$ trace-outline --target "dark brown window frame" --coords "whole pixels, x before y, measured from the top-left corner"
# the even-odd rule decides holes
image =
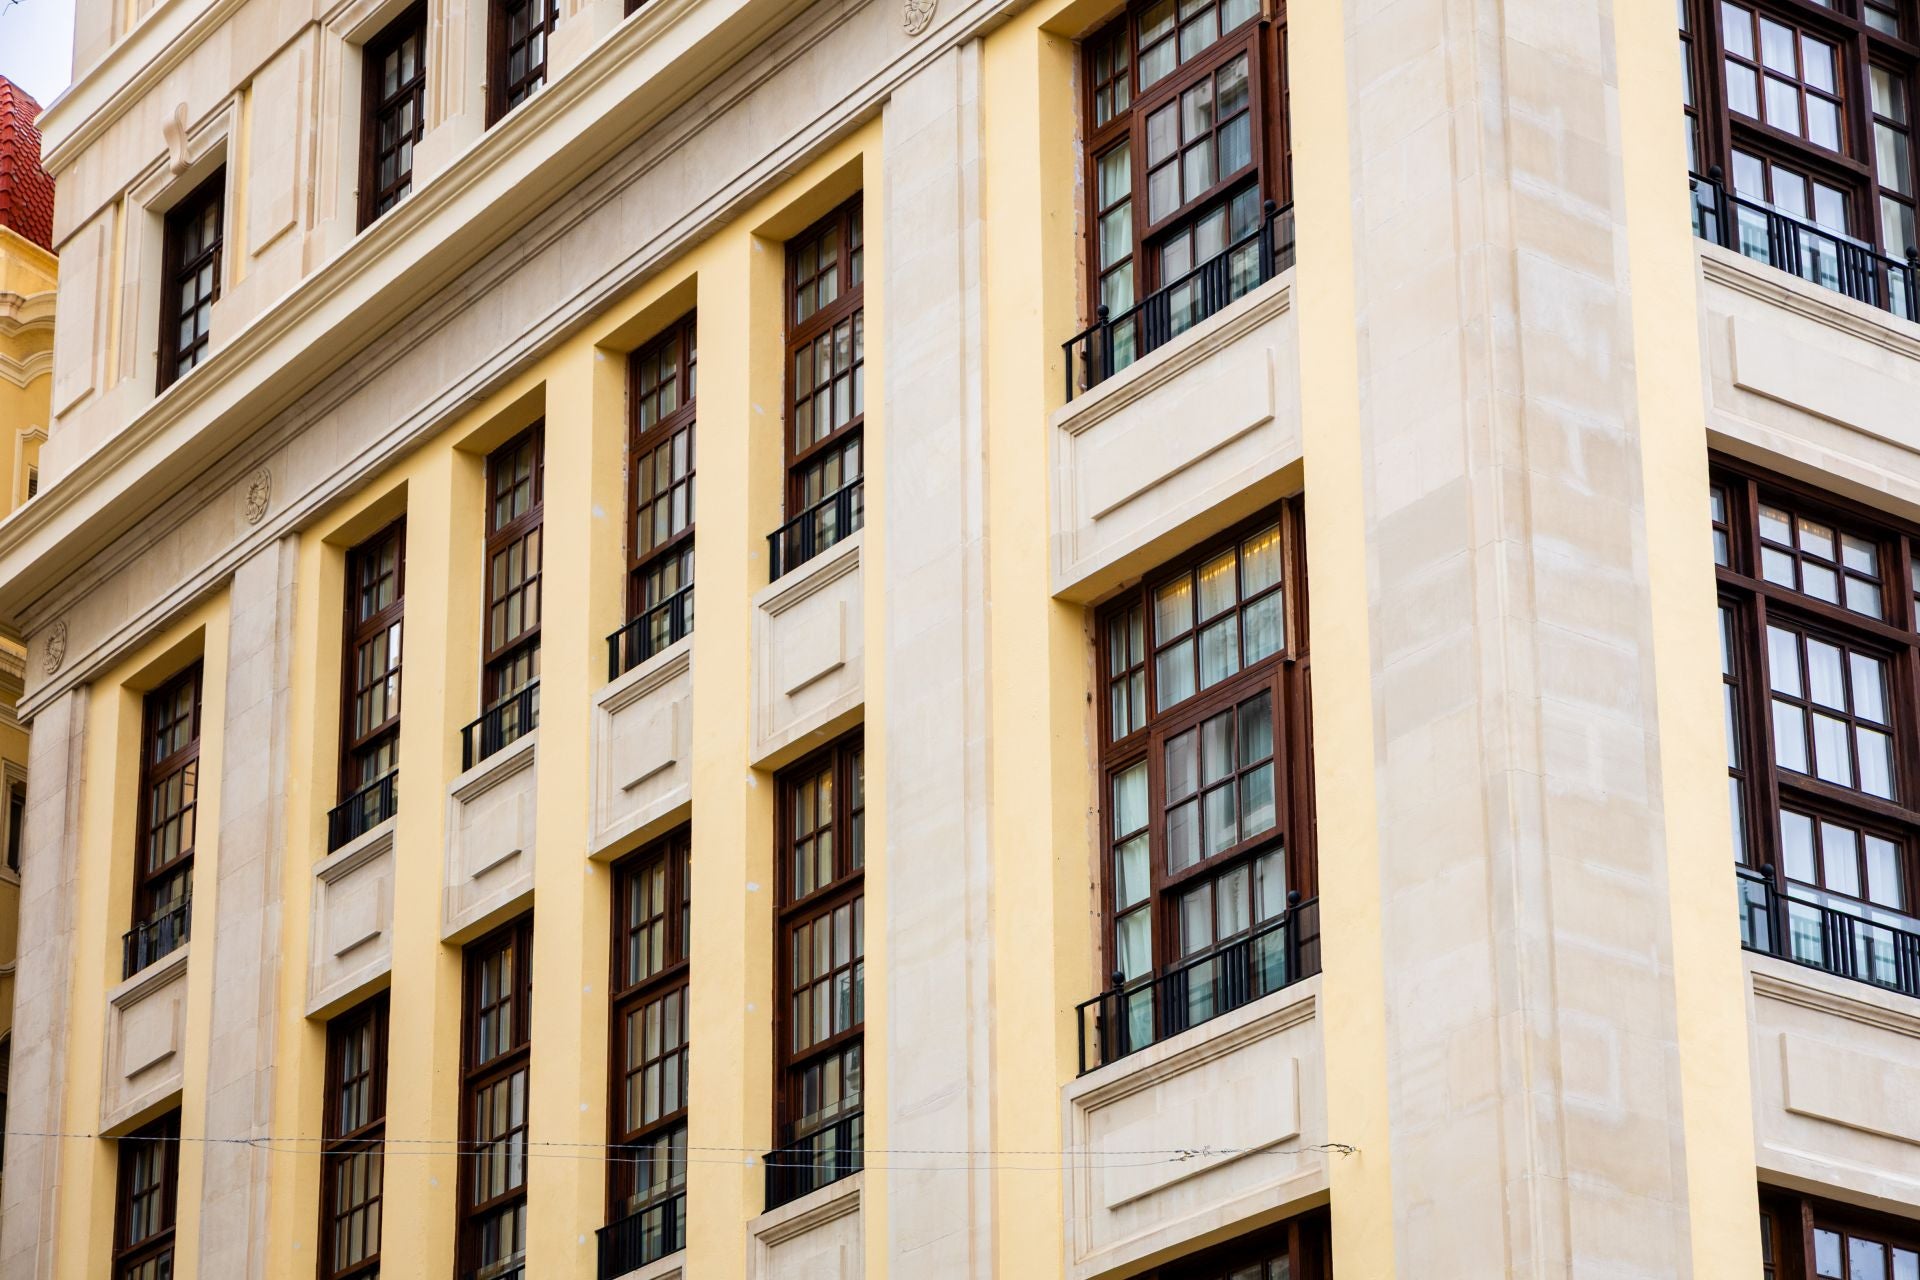
[[[137,841],[134,874],[133,922],[136,926],[153,921],[163,903],[190,900],[197,829],[198,769],[202,723],[203,663],[197,660],[143,697]],[[196,839],[184,841],[178,853],[162,868],[152,867],[155,814],[153,807],[154,789],[175,776],[184,777],[189,769],[194,770],[193,795],[169,820],[176,820],[192,814]],[[192,705],[187,717],[188,739],[185,745],[158,760],[154,758],[152,748],[156,734],[163,730],[157,716],[169,715],[177,697],[190,688]],[[178,878],[184,881],[184,892],[177,897],[159,897],[158,887]],[[179,722],[169,718],[168,727]]]
[[[226,172],[223,164],[171,208],[164,217],[157,392],[163,391],[207,358],[211,339],[210,323],[205,331],[196,326],[196,337],[183,348],[179,340],[179,327],[184,313],[178,304],[180,289],[204,268],[211,269],[211,283],[207,294],[196,293],[195,309],[204,304],[210,309],[221,297],[224,253]],[[198,221],[211,206],[213,213],[213,240],[188,257],[182,241],[189,224]]]
[[[6,865],[9,871],[19,872],[23,855],[24,821],[27,800],[26,785],[22,779],[8,782],[7,791],[6,839],[7,843]]]
[[[371,1163],[380,1169],[381,1190],[350,1206],[350,1211],[364,1211],[369,1204],[378,1204],[384,1217],[384,1145],[386,1114],[390,1000],[385,991],[328,1022],[323,1117],[323,1152],[320,1193],[319,1280],[354,1280],[379,1274],[381,1221],[371,1226],[371,1248],[361,1260],[342,1266],[338,1260],[337,1224],[341,1219],[340,1206],[334,1192],[337,1177],[359,1156],[372,1156]],[[348,1125],[342,1100],[349,1082],[345,1073],[348,1042],[363,1032],[369,1033],[369,1059],[363,1075],[368,1096],[367,1117],[358,1125]]]
[[[117,1141],[113,1274],[116,1280],[154,1280],[171,1272],[178,1213],[179,1175],[180,1112],[178,1107]],[[138,1155],[151,1153],[157,1162],[150,1167],[158,1174],[151,1193],[160,1197],[154,1213],[164,1224],[136,1240],[131,1238],[134,1179],[141,1166]]]
[[[1142,1280],[1243,1280],[1249,1269],[1283,1256],[1288,1262],[1287,1280],[1332,1280],[1330,1217],[1329,1211],[1321,1207],[1218,1244],[1185,1259],[1169,1262],[1148,1273]],[[1250,1280],[1279,1280],[1277,1273],[1266,1271],[1252,1276]]]
[[[402,626],[402,660],[404,656],[404,619],[406,560],[406,521],[403,515],[351,548],[346,561],[344,616],[345,632],[342,667],[340,798],[343,802],[385,774],[362,779],[360,762],[390,734],[397,750],[403,688],[403,661],[393,663],[386,671],[395,683],[388,716],[379,724],[356,735],[354,725],[359,649],[395,624]],[[390,537],[396,541],[395,593],[391,602],[363,619],[358,617],[358,600],[361,587],[361,566]]]
[[[411,188],[412,164],[396,169],[396,179],[384,185],[379,182],[380,167],[389,151],[396,153],[405,146],[416,146],[424,136],[428,44],[427,4],[422,0],[401,14],[364,46],[359,228],[363,230],[407,195]],[[386,92],[384,71],[387,57],[400,53],[409,38],[415,43],[415,73]],[[404,135],[397,134],[392,149],[381,147],[381,132],[389,117],[412,105],[413,125]]]
[[[847,448],[859,459],[859,468],[849,477],[843,465],[840,489],[864,478],[864,358],[857,344],[849,367],[850,385],[862,388],[859,407],[850,406],[848,420],[801,448],[797,442],[798,358],[845,320],[864,328],[864,193],[858,193],[788,241],[785,290],[786,344],[785,400],[783,446],[786,470],[785,493],[787,520],[796,519],[809,505],[806,487],[808,473],[827,456]],[[815,308],[804,320],[796,319],[800,286],[824,278],[823,272],[801,279],[798,262],[803,248],[837,227],[838,255],[834,268],[837,294],[832,302]]]
[[[1920,1264],[1920,1227],[1912,1221],[1774,1187],[1761,1186],[1758,1208],[1765,1280],[1829,1280],[1852,1275],[1848,1254],[1849,1237],[1881,1244],[1888,1280],[1899,1273],[1892,1272],[1894,1250],[1913,1255]],[[1839,1236],[1840,1269],[1819,1270],[1819,1234],[1831,1232]]]
[[[1286,73],[1286,14],[1284,0],[1262,0],[1252,15],[1144,90],[1139,87],[1140,19],[1153,5],[1150,0],[1132,0],[1125,12],[1082,40],[1082,100],[1080,105],[1084,160],[1085,294],[1089,320],[1103,303],[1102,279],[1119,264],[1102,264],[1098,245],[1101,213],[1100,161],[1120,146],[1128,147],[1131,227],[1132,299],[1135,304],[1170,282],[1161,278],[1158,259],[1161,247],[1250,184],[1257,190],[1256,206],[1268,200],[1281,207],[1291,201],[1289,89]],[[1247,51],[1250,127],[1250,164],[1214,181],[1157,220],[1148,207],[1147,119],[1242,53]],[[1115,75],[1101,76],[1095,64],[1103,48],[1124,39],[1128,104],[1097,124],[1096,96],[1114,83]],[[1177,47],[1179,26],[1177,19],[1173,39]]]
[[[1100,952],[1105,976],[1121,972],[1116,929],[1121,914],[1116,901],[1114,783],[1121,774],[1145,761],[1148,883],[1144,904],[1150,916],[1151,974],[1188,961],[1205,951],[1183,956],[1178,945],[1179,894],[1254,862],[1277,845],[1283,848],[1288,889],[1309,900],[1317,891],[1312,785],[1310,662],[1307,645],[1308,602],[1303,501],[1297,496],[1270,507],[1154,570],[1098,610],[1095,629],[1099,691],[1101,845],[1098,852],[1102,918]],[[1161,711],[1154,710],[1157,692],[1154,591],[1277,523],[1279,527],[1283,631],[1279,650],[1202,689],[1196,691]],[[1166,742],[1263,693],[1272,696],[1275,825],[1174,872],[1167,870],[1166,789],[1164,779]],[[1142,668],[1133,663],[1123,672],[1109,667],[1109,621],[1140,608],[1144,635],[1144,722],[1115,740],[1110,688],[1115,680]],[[1198,649],[1199,621],[1186,633]]]
[[[488,0],[487,125],[489,129],[527,100],[545,83],[550,55],[550,40],[557,23],[558,0]],[[536,59],[529,51],[526,70],[518,78],[509,78],[509,68],[517,46],[530,50],[537,40],[540,52]],[[524,39],[518,42],[511,40],[511,25],[519,13],[537,9],[540,14],[538,22],[530,21]]]
[[[793,1049],[793,942],[799,929],[830,918],[840,908],[864,901],[864,834],[860,843],[861,860],[855,864],[854,818],[865,813],[864,803],[855,805],[852,779],[857,768],[863,775],[864,728],[854,730],[781,771],[777,778],[776,835],[776,926],[774,1044],[776,1078],[774,1126],[779,1145],[786,1146],[864,1109],[865,1071],[863,1051],[861,1107],[844,1108],[822,1123],[801,1131],[800,1096],[805,1070],[864,1043],[864,1015],[845,1028],[798,1051]],[[824,767],[832,771],[833,878],[796,898],[793,873],[794,786],[817,777]],[[864,966],[863,946],[853,960]]]
[[[1920,914],[1920,635],[1914,631],[1920,615],[1911,586],[1920,527],[1758,467],[1715,454],[1711,471],[1712,486],[1725,494],[1727,518],[1713,530],[1727,539],[1729,563],[1716,565],[1719,607],[1730,611],[1732,676],[1722,679],[1733,691],[1733,744],[1740,758],[1728,770],[1745,783],[1733,813],[1737,824],[1735,862],[1752,869],[1773,865],[1783,889],[1788,882],[1781,814],[1784,810],[1896,840],[1903,903],[1897,907],[1869,901],[1864,866],[1858,895],[1807,881],[1807,888],[1851,900],[1859,906],[1913,917]],[[1776,763],[1767,635],[1770,623],[1882,658],[1891,745],[1893,796],[1889,800],[1821,779],[1812,771],[1814,744],[1808,741],[1810,772],[1802,774]],[[1835,532],[1871,540],[1876,548],[1881,586],[1878,619],[1767,580],[1760,572],[1760,505],[1776,505],[1794,518],[1818,521]],[[1816,855],[1816,870],[1824,882],[1825,861]],[[1803,694],[1808,689],[1808,674],[1800,671]]]
[[[528,1201],[527,1159],[531,1098],[530,1056],[533,918],[529,912],[468,945],[463,953],[462,1080],[460,1119],[463,1155],[460,1161],[458,1187],[460,1275],[473,1277],[483,1265],[492,1267],[505,1259],[483,1260],[481,1235],[488,1221],[519,1208],[524,1212]],[[481,1203],[474,1203],[482,1163],[486,1158],[479,1129],[479,1099],[484,1090],[509,1081],[517,1073],[524,1073],[523,1097],[528,1111],[519,1130],[521,1183]],[[486,960],[509,948],[513,955],[509,1047],[484,1059],[479,1058],[480,978]]]
[[[688,312],[630,358],[627,531],[628,563],[627,619],[636,624],[680,592],[687,592],[684,617],[691,630],[692,550],[695,535],[697,464],[697,313]],[[686,435],[686,471],[684,477],[670,477],[670,489],[686,489],[686,523],[643,550],[641,531],[641,471],[658,450],[673,445],[683,431]],[[658,397],[657,382],[649,393],[646,371],[652,362],[669,353],[673,364],[677,403],[671,411],[656,414],[652,422],[643,424],[649,394]],[[650,576],[677,560],[680,566],[680,587],[657,601],[647,599]],[[672,640],[670,619],[666,626],[649,626],[643,638],[643,652],[652,653]],[[648,509],[661,500],[656,493]]]
[[[488,455],[486,468],[487,504],[483,573],[483,708],[491,709],[539,679],[540,620],[543,596],[544,420],[515,435]],[[503,480],[511,493],[513,477],[501,475],[503,468],[515,464],[521,450],[531,445],[530,500],[525,510],[496,525]],[[504,594],[496,595],[494,560],[534,534],[541,534],[535,549],[542,564],[527,566],[519,582],[511,584]],[[534,619],[496,645],[492,612],[516,592],[521,596],[524,617],[530,613]],[[511,679],[522,660],[532,663],[532,674],[525,680]]]
[[[691,827],[682,825],[615,864],[610,986],[609,1141],[617,1151],[608,1166],[608,1223],[612,1223],[684,1193],[689,1049]],[[626,1082],[646,1065],[671,1054],[637,1063],[628,1060],[627,1019],[677,994],[679,998],[679,1107],[636,1125],[626,1124]],[[653,972],[634,979],[627,961],[629,947],[646,922],[635,919],[629,911],[633,884],[658,869],[664,876],[664,907],[655,926],[663,931],[662,962]],[[680,1181],[658,1195],[640,1197],[641,1147],[680,1130]]]

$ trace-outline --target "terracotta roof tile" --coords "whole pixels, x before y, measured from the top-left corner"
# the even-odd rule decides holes
[[[50,250],[53,246],[54,181],[40,165],[41,137],[35,122],[42,108],[33,98],[4,76],[0,76],[0,225],[9,226],[28,240]]]

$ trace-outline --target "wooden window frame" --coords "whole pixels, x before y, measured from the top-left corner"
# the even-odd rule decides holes
[[[1852,1275],[1848,1255],[1848,1237],[1881,1243],[1889,1280],[1893,1277],[1893,1250],[1920,1255],[1920,1227],[1910,1220],[1763,1185],[1760,1189],[1758,1210],[1763,1246],[1763,1275],[1766,1280],[1828,1280],[1835,1273],[1818,1270],[1818,1235],[1828,1231],[1840,1235],[1841,1273]]]
[[[488,0],[487,125],[489,129],[533,95],[545,83],[551,54],[550,40],[557,23],[557,0]],[[516,47],[510,40],[510,27],[515,10],[531,10],[537,6],[541,14],[538,24],[530,22],[523,45],[530,46],[538,36],[541,52],[537,60],[529,56],[527,70],[519,79],[509,79],[508,69]]]
[[[1102,264],[1098,247],[1101,207],[1099,163],[1119,145],[1130,151],[1131,251],[1134,305],[1170,283],[1160,277],[1159,252],[1167,241],[1194,225],[1250,183],[1258,192],[1258,202],[1285,206],[1291,199],[1291,144],[1288,111],[1290,92],[1286,71],[1286,13],[1284,0],[1263,0],[1252,15],[1143,91],[1140,86],[1140,18],[1153,4],[1148,0],[1132,0],[1124,12],[1083,40],[1080,115],[1084,154],[1085,298],[1086,318],[1090,320],[1102,304],[1102,279],[1120,263]],[[1213,183],[1156,220],[1150,214],[1145,143],[1148,118],[1243,52],[1247,52],[1251,164],[1223,177],[1216,173]],[[1095,104],[1115,77],[1100,75],[1096,65],[1102,46],[1117,45],[1127,52],[1128,104],[1099,123]],[[1171,39],[1178,43],[1179,22]]]
[[[529,1122],[520,1127],[522,1181],[516,1186],[479,1204],[474,1203],[481,1163],[486,1158],[479,1129],[479,1099],[484,1090],[507,1081],[516,1073],[525,1073],[524,1095],[530,1123],[531,1099],[530,1055],[533,918],[528,912],[464,948],[462,984],[462,1077],[460,1119],[462,1146],[458,1180],[459,1275],[472,1278],[482,1265],[495,1266],[506,1258],[483,1264],[481,1234],[488,1221],[528,1203]],[[481,967],[492,957],[509,948],[513,954],[509,1047],[489,1058],[478,1058]]]
[[[1747,867],[1775,866],[1783,892],[1788,884],[1781,814],[1786,810],[1848,826],[1861,834],[1890,835],[1897,841],[1902,904],[1896,908],[1870,901],[1864,874],[1857,896],[1795,880],[1871,911],[1920,918],[1920,638],[1912,576],[1920,555],[1920,527],[1763,469],[1714,454],[1710,483],[1724,494],[1725,518],[1713,531],[1727,537],[1727,563],[1716,564],[1719,604],[1729,611],[1731,672],[1722,681],[1734,690],[1732,744],[1738,756],[1729,773],[1745,781],[1733,812],[1744,842],[1734,850],[1736,862]],[[1800,774],[1776,763],[1767,635],[1769,623],[1882,657],[1892,746],[1893,796],[1890,800],[1819,779],[1808,739],[1809,773]],[[1760,504],[1776,505],[1796,521],[1806,517],[1842,533],[1870,539],[1877,549],[1882,616],[1877,619],[1766,579],[1761,572]],[[1816,869],[1824,881],[1825,861],[1817,858]],[[1801,670],[1803,694],[1809,676]]]
[[[162,1258],[171,1263],[176,1239],[179,1183],[180,1113],[178,1107],[117,1141],[113,1270],[114,1280],[142,1280],[144,1267],[157,1266]],[[157,1153],[155,1192],[160,1199],[155,1213],[165,1224],[137,1240],[131,1239],[134,1181],[139,1164],[128,1144],[138,1144]]]
[[[386,1116],[390,1001],[385,991],[327,1022],[327,1029],[319,1233],[319,1280],[354,1280],[379,1274],[381,1222],[374,1224],[370,1251],[361,1261],[342,1266],[337,1262],[336,1223],[340,1220],[333,1191],[337,1172],[361,1155],[371,1155],[381,1168],[381,1190],[353,1206],[357,1211],[378,1203],[384,1219],[384,1147]],[[368,1117],[359,1125],[347,1125],[342,1099],[348,1081],[345,1074],[347,1043],[364,1030],[370,1031],[369,1059],[365,1074],[368,1097]]]
[[[133,922],[137,925],[153,920],[163,900],[157,893],[158,887],[178,877],[186,883],[182,900],[190,900],[198,817],[199,780],[197,776],[202,726],[203,663],[198,660],[144,696],[142,709],[137,842],[134,872]],[[195,770],[194,795],[173,818],[193,814],[195,841],[184,841],[178,854],[163,868],[151,868],[155,815],[153,808],[154,787],[191,769]],[[175,696],[191,687],[191,709],[188,715],[188,742],[162,759],[153,758],[152,743],[161,726],[156,717],[168,714]]]
[[[774,1048],[776,1076],[774,1124],[779,1146],[786,1146],[864,1110],[865,1066],[862,1062],[861,1107],[842,1110],[822,1123],[802,1132],[799,1096],[806,1069],[864,1043],[864,1014],[847,1027],[796,1051],[793,1047],[793,941],[799,929],[829,918],[842,907],[864,902],[864,799],[856,804],[852,781],[857,766],[864,777],[864,729],[856,729],[781,771],[777,778],[776,835],[776,914]],[[816,778],[824,767],[832,772],[833,878],[798,897],[793,894],[795,784]],[[862,818],[862,834],[858,843],[851,837],[857,818]],[[864,969],[863,945],[851,959]]]
[[[211,326],[204,332],[196,330],[196,338],[184,348],[179,341],[179,326],[184,313],[178,304],[180,289],[206,266],[211,266],[211,291],[203,297],[196,294],[195,310],[203,303],[210,307],[221,299],[224,256],[226,171],[223,164],[170,209],[164,216],[157,393],[165,391],[186,372],[199,366],[210,354]],[[215,211],[213,240],[188,259],[182,242],[187,224],[197,221],[209,206]]]
[[[608,1222],[613,1223],[684,1192],[689,1050],[691,827],[682,826],[615,863],[610,985],[609,1078],[609,1142],[618,1150],[607,1166]],[[625,1083],[646,1065],[668,1055],[636,1063],[627,1060],[627,1018],[677,994],[680,999],[680,1106],[650,1121],[626,1125]],[[656,868],[664,870],[665,908],[657,919],[664,936],[661,965],[651,973],[633,979],[626,962],[629,943],[644,925],[628,913],[631,884]],[[629,1161],[623,1154],[676,1131],[682,1131],[680,1185],[637,1203],[639,1152]]]
[[[482,675],[483,710],[493,709],[539,679],[540,619],[543,604],[544,420],[519,433],[488,455],[486,467],[486,533],[483,558]],[[520,513],[496,525],[503,478],[512,489],[512,476],[503,476],[503,469],[514,464],[520,451],[530,445],[532,449],[529,505]],[[542,564],[528,566],[520,581],[498,596],[493,566],[497,556],[508,554],[514,544],[539,533],[537,552]],[[523,616],[530,613],[534,620],[496,645],[493,630],[493,611],[517,591],[522,598]],[[530,664],[531,675],[516,682],[512,677],[522,660]]]
[[[412,163],[396,173],[395,181],[384,186],[379,182],[380,165],[385,156],[380,144],[382,125],[411,103],[414,123],[409,136],[396,142],[394,152],[407,142],[416,147],[424,136],[428,43],[427,4],[422,0],[395,18],[387,27],[365,44],[363,51],[362,129],[358,229],[364,230],[408,194],[412,186]],[[384,64],[387,57],[397,52],[411,36],[416,42],[416,73],[389,93],[384,92]]]
[[[1732,187],[1735,149],[1838,188],[1846,195],[1849,238],[1895,260],[1880,215],[1882,195],[1912,209],[1920,195],[1920,148],[1917,144],[1920,81],[1920,28],[1912,0],[1899,0],[1904,38],[1881,33],[1867,21],[1864,1],[1847,12],[1809,0],[1738,0],[1741,5],[1834,44],[1839,62],[1835,95],[1840,99],[1841,148],[1836,152],[1730,109],[1723,67],[1728,54],[1719,0],[1681,0],[1685,17],[1681,32],[1683,56],[1689,58],[1694,100],[1685,113],[1696,122],[1701,172],[1719,167]],[[1909,115],[1906,140],[1910,192],[1903,194],[1879,182],[1880,161],[1873,126],[1870,67],[1878,64],[1904,83]],[[1759,107],[1764,117],[1764,82]],[[1814,221],[1811,208],[1804,221]]]
[[[1243,1280],[1249,1267],[1256,1267],[1282,1254],[1288,1261],[1288,1280],[1332,1280],[1330,1217],[1326,1208],[1309,1211],[1204,1250],[1188,1258],[1169,1262],[1147,1274],[1142,1280]],[[1273,1273],[1262,1273],[1251,1280],[1273,1280]]]
[[[341,803],[385,774],[361,779],[359,761],[391,734],[397,751],[403,689],[403,660],[388,666],[386,676],[395,682],[389,715],[379,724],[356,735],[354,723],[359,648],[395,625],[402,626],[402,660],[404,656],[404,618],[406,561],[406,523],[404,515],[354,546],[346,556],[344,619],[345,633],[342,667],[340,795]],[[357,618],[361,566],[390,537],[396,541],[395,593],[391,602],[364,619]]]
[[[1144,761],[1147,767],[1146,804],[1149,882],[1144,900],[1151,926],[1151,973],[1156,974],[1207,953],[1180,954],[1178,896],[1205,881],[1214,881],[1282,846],[1288,889],[1309,900],[1318,892],[1314,837],[1304,504],[1297,496],[1267,509],[1154,570],[1097,610],[1095,632],[1099,696],[1101,842],[1098,850],[1102,921],[1100,956],[1109,982],[1121,969],[1116,930],[1120,915],[1140,909],[1140,902],[1118,910],[1114,865],[1117,838],[1135,834],[1115,831],[1114,784],[1118,777]],[[1193,693],[1163,710],[1155,710],[1157,691],[1154,591],[1276,523],[1281,533],[1282,648],[1209,686]],[[1165,743],[1265,691],[1272,697],[1275,824],[1175,872],[1168,871],[1165,774]],[[1116,671],[1109,662],[1109,620],[1141,609],[1145,658]],[[1144,676],[1145,721],[1115,738],[1111,687],[1138,671]],[[1214,941],[1211,951],[1240,935]],[[1198,639],[1199,622],[1187,634]]]
[[[693,585],[691,551],[695,535],[697,460],[697,313],[689,312],[632,355],[628,364],[631,393],[629,397],[627,539],[629,571],[626,618],[633,623],[681,590],[690,590]],[[673,478],[670,489],[685,488],[687,516],[684,526],[647,548],[642,549],[640,485],[643,467],[660,448],[671,446],[684,431],[686,438],[687,469],[684,478]],[[674,370],[676,403],[673,409],[660,414],[656,404],[652,422],[647,422],[645,399],[658,394],[657,384],[650,393],[645,378],[650,362],[670,352]],[[661,600],[647,599],[650,576],[676,559],[681,562],[681,586]],[[648,510],[661,499],[651,499]]]
[[[832,333],[842,320],[853,322],[857,332],[864,330],[864,193],[858,193],[787,242],[784,296],[786,323],[786,356],[783,444],[786,472],[786,518],[793,519],[808,507],[805,477],[818,461],[843,448],[852,450],[859,460],[859,469],[849,478],[843,469],[841,489],[864,477],[864,393],[858,406],[850,405],[848,421],[827,431],[802,449],[797,442],[798,359],[819,338]],[[833,301],[812,311],[804,320],[796,319],[800,286],[824,278],[824,271],[802,279],[798,272],[801,249],[837,227],[839,252],[834,268],[838,292]],[[849,367],[852,386],[864,389],[864,354],[855,354]],[[856,353],[863,351],[863,344],[855,344]]]
[[[17,873],[21,870],[24,821],[27,797],[25,780],[9,779],[7,789],[6,839],[7,843],[6,864],[8,870]]]

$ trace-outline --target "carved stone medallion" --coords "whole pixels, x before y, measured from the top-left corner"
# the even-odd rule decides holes
[[[244,518],[249,525],[257,525],[266,515],[270,507],[272,492],[272,474],[268,468],[262,466],[250,477],[244,500]]]
[[[55,622],[49,631],[46,643],[43,662],[43,670],[45,674],[51,676],[59,670],[67,654],[68,642],[68,624],[64,619]]]
[[[934,17],[937,0],[904,0],[902,23],[905,33],[910,36],[917,36],[926,30]]]

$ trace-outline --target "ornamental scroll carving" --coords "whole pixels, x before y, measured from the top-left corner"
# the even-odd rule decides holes
[[[902,19],[903,29],[908,36],[917,36],[926,30],[931,23],[935,13],[937,0],[904,0]]]
[[[258,525],[270,508],[272,492],[272,473],[267,467],[261,467],[250,477],[244,499],[244,517],[248,525]]]
[[[68,647],[68,623],[64,620],[58,620],[50,629],[47,638],[42,666],[45,674],[51,676],[59,670],[65,659]]]

